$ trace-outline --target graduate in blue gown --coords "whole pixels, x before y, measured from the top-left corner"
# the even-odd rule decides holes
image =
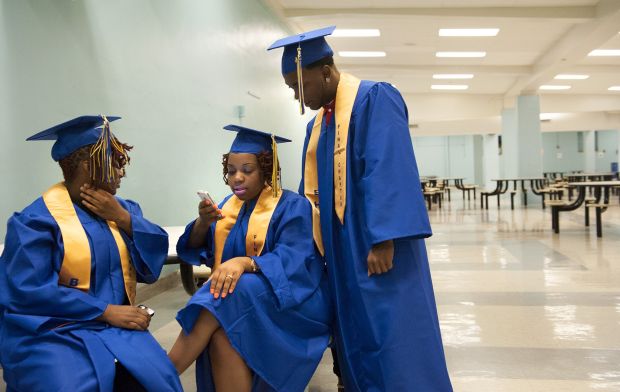
[[[32,392],[43,391],[181,391],[182,387],[175,369],[164,351],[147,330],[150,320],[147,310],[135,306],[136,281],[151,283],[157,279],[167,255],[168,239],[166,232],[144,218],[138,203],[114,196],[124,174],[124,166],[130,161],[127,153],[132,147],[118,141],[110,132],[109,123],[118,117],[82,116],[34,135],[28,140],[56,140],[51,155],[61,166],[65,181],[53,186],[26,208],[9,219],[4,250],[0,259],[0,361],[8,391]]]
[[[180,374],[196,359],[196,378],[199,391],[273,391],[302,392],[308,383],[328,344],[331,313],[326,287],[324,264],[315,252],[312,236],[311,206],[306,199],[293,192],[279,189],[276,143],[289,140],[251,129],[229,125],[225,129],[238,132],[229,153],[224,155],[223,163],[224,179],[233,192],[217,208],[208,201],[199,202],[199,217],[187,226],[177,245],[177,253],[184,261],[194,264],[206,263],[214,269],[211,277],[176,316],[183,329],[169,355]]]
[[[419,177],[409,132],[407,107],[398,90],[391,84],[360,80],[351,75],[339,72],[333,62],[333,52],[323,37],[332,33],[335,26],[285,38],[275,42],[269,49],[283,47],[282,72],[286,84],[293,89],[303,112],[305,105],[318,112],[307,127],[303,159],[303,176],[299,192],[313,202],[314,236],[317,247],[325,257],[332,299],[335,305],[335,336],[339,369],[346,391],[452,391],[445,360],[424,239],[432,234],[420,186]]]

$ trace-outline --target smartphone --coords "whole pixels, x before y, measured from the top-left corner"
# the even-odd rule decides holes
[[[199,190],[198,192],[197,190],[197,194],[201,200],[208,200],[211,204],[213,206],[217,209],[218,207],[214,200],[211,196],[208,191]],[[220,214],[218,214],[218,219],[222,219],[223,217],[220,212]]]
[[[155,312],[154,310],[145,305],[141,304],[139,305],[137,305],[137,307],[142,309],[146,310],[149,316],[152,317],[154,316]]]

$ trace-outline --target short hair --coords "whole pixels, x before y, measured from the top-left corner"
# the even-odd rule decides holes
[[[318,60],[310,64],[305,67],[307,69],[312,69],[325,66],[326,65],[331,66],[335,65],[334,64],[333,56],[329,56]]]
[[[83,161],[89,161],[91,154],[91,150],[94,144],[91,144],[78,149],[59,161],[59,164],[62,170],[65,181],[70,182],[75,178],[78,166]],[[130,161],[130,156],[122,154],[113,149],[113,154],[112,159],[115,167],[122,170]],[[115,138],[116,143],[121,146],[125,153],[129,152],[134,147],[127,144],[122,143]]]
[[[273,152],[263,151],[262,152],[253,154],[257,157],[258,164],[264,179],[269,186],[273,186],[272,182],[273,160]],[[223,170],[223,179],[225,184],[229,186],[228,179],[228,170],[227,166],[230,153],[226,153],[228,154],[223,154],[222,162]],[[278,178],[280,178],[280,167],[278,163]]]

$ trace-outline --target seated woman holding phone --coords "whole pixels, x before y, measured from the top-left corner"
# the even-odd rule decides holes
[[[311,206],[306,199],[293,192],[280,189],[277,144],[291,140],[239,126],[229,125],[223,129],[238,132],[229,152],[223,156],[224,181],[234,193],[215,206],[204,194],[198,206],[199,217],[187,226],[177,245],[177,252],[184,261],[194,264],[207,263],[213,270],[211,277],[178,314],[177,319],[183,328],[168,356],[181,374],[196,360],[196,378],[198,391],[303,391],[315,370],[328,344],[331,310],[327,294],[324,265],[315,252],[312,231]]]

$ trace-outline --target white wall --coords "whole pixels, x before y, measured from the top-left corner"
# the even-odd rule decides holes
[[[220,129],[224,124],[240,122],[236,109],[240,104],[245,107],[244,125],[276,132],[295,141],[280,148],[285,187],[296,189],[300,176],[300,155],[307,118],[300,118],[290,91],[283,83],[280,73],[280,53],[264,51],[272,41],[288,33],[258,1],[252,0],[131,0],[0,0],[0,138],[2,145],[0,164],[0,238],[4,238],[6,221],[13,211],[20,210],[62,176],[59,168],[50,158],[51,142],[25,142],[26,137],[40,130],[83,114],[121,115],[123,119],[113,123],[113,130],[120,139],[135,146],[129,172],[118,195],[139,201],[148,217],[162,225],[183,225],[195,216],[197,201],[195,189],[208,189],[218,200],[229,192],[221,179],[221,154],[227,151],[234,135]]]

